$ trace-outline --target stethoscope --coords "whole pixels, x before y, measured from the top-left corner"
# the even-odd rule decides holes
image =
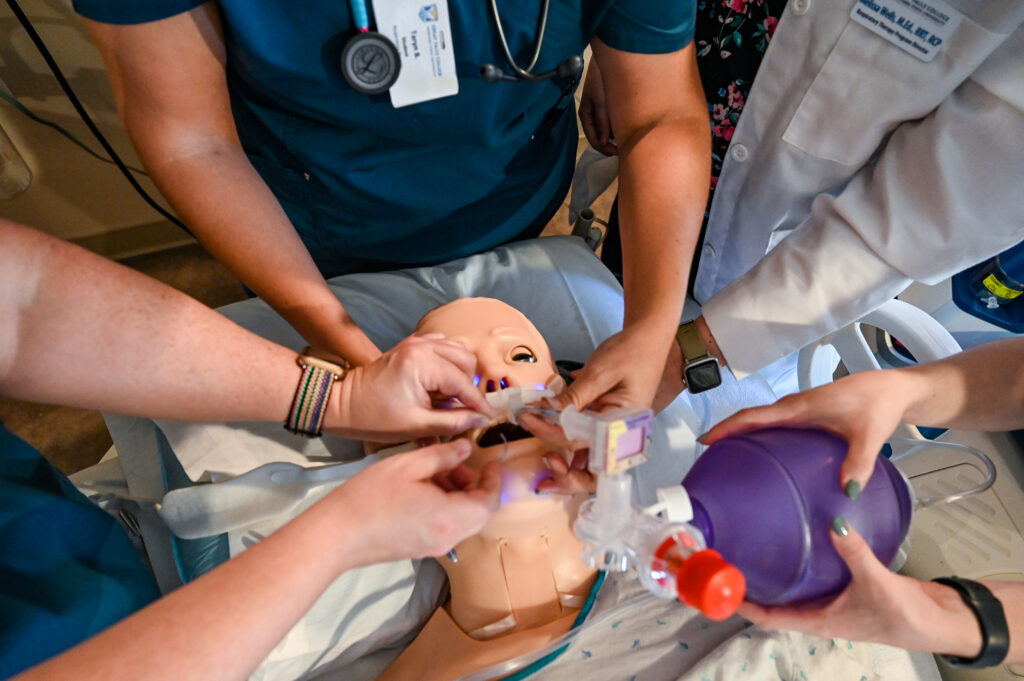
[[[346,42],[340,58],[340,69],[347,83],[357,91],[370,95],[385,92],[397,79],[402,65],[397,48],[386,36],[369,29],[369,20],[365,0],[349,0],[358,33]],[[512,70],[511,74],[490,63],[483,64],[480,69],[481,79],[486,82],[513,81],[540,82],[557,78],[575,78],[583,71],[583,56],[574,55],[560,62],[555,69],[540,73],[534,72],[544,41],[551,0],[544,0],[538,31],[531,60],[525,68],[521,67],[512,56],[504,32],[496,0],[489,0],[491,13],[494,20],[504,55]]]
[[[512,75],[492,64],[488,63],[481,66],[480,73],[481,79],[487,82],[512,81],[512,82],[523,81],[539,82],[557,78],[577,77],[583,70],[583,60],[581,55],[574,55],[560,62],[555,69],[541,73],[534,73],[533,70],[539,58],[545,36],[550,4],[550,0],[544,0],[538,33],[531,60],[525,68],[520,67],[511,54],[504,32],[496,0],[490,0],[490,8],[505,57],[512,69]]]

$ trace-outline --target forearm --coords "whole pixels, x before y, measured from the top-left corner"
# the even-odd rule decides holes
[[[189,420],[285,420],[299,374],[294,352],[254,335],[192,299],[138,273],[30,229],[0,221],[0,290],[11,292],[0,299],[0,392],[11,397],[150,417]]]
[[[280,204],[243,152],[234,121],[226,77],[227,57],[217,4],[209,2],[192,10],[157,21],[133,25],[113,25],[84,20],[104,58],[121,115],[133,143],[154,182],[206,247],[295,327],[313,345],[341,355],[358,364],[368,363],[380,354],[330,291]]]
[[[685,297],[690,265],[699,233],[710,173],[710,143],[705,120],[695,117],[678,116],[657,122],[649,128],[639,130],[619,144],[620,155],[619,204],[624,259],[625,325],[647,321],[669,331],[677,326]]]
[[[1013,338],[980,346],[941,361],[898,370],[899,389],[909,397],[903,421],[917,425],[953,427],[980,430],[1010,430],[1024,427],[1024,338]]]
[[[706,324],[736,377],[742,378],[850,323],[899,294],[912,282],[871,250],[848,224],[836,219],[821,219],[822,206],[820,200],[814,204],[818,212],[805,224],[787,237],[746,273],[726,286],[703,305],[702,312]]]
[[[339,574],[356,565],[359,547],[356,527],[337,521],[349,514],[343,487],[281,529],[194,582],[175,591],[141,611],[74,648],[24,673],[16,679],[72,678],[105,680],[115,678],[184,680],[246,679]],[[330,537],[330,548],[325,548],[325,537]]]
[[[379,356],[380,351],[359,328],[327,285],[280,204],[238,146],[220,142],[196,155],[177,158],[155,151],[141,154],[156,184],[208,250],[281,315],[312,345],[343,356],[356,364],[366,364]]]

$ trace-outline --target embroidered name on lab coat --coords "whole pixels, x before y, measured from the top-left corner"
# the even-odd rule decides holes
[[[858,0],[851,11],[851,17],[854,21],[925,63],[932,61],[962,21],[962,15],[939,0]]]

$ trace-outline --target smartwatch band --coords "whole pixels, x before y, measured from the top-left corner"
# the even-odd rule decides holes
[[[695,324],[691,321],[683,324],[678,327],[676,334],[676,339],[679,345],[684,358],[684,362],[706,357],[710,357],[709,351],[701,339],[699,332]]]
[[[322,427],[334,381],[344,380],[349,368],[347,362],[341,358],[339,364],[311,355],[311,347],[306,347],[298,357],[297,362],[302,368],[302,373],[286,420],[284,424],[285,429],[295,434],[306,437],[319,437],[322,433]]]
[[[975,669],[996,666],[1003,662],[1009,650],[1009,632],[1002,603],[982,583],[953,576],[933,579],[934,582],[948,586],[957,591],[960,596],[977,618],[982,634],[982,650],[976,658],[963,658],[946,655],[940,656],[955,668]]]

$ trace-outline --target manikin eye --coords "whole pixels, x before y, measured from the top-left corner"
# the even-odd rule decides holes
[[[536,363],[537,361],[536,357],[530,349],[524,346],[518,346],[511,352],[511,358],[513,362],[532,363]]]

